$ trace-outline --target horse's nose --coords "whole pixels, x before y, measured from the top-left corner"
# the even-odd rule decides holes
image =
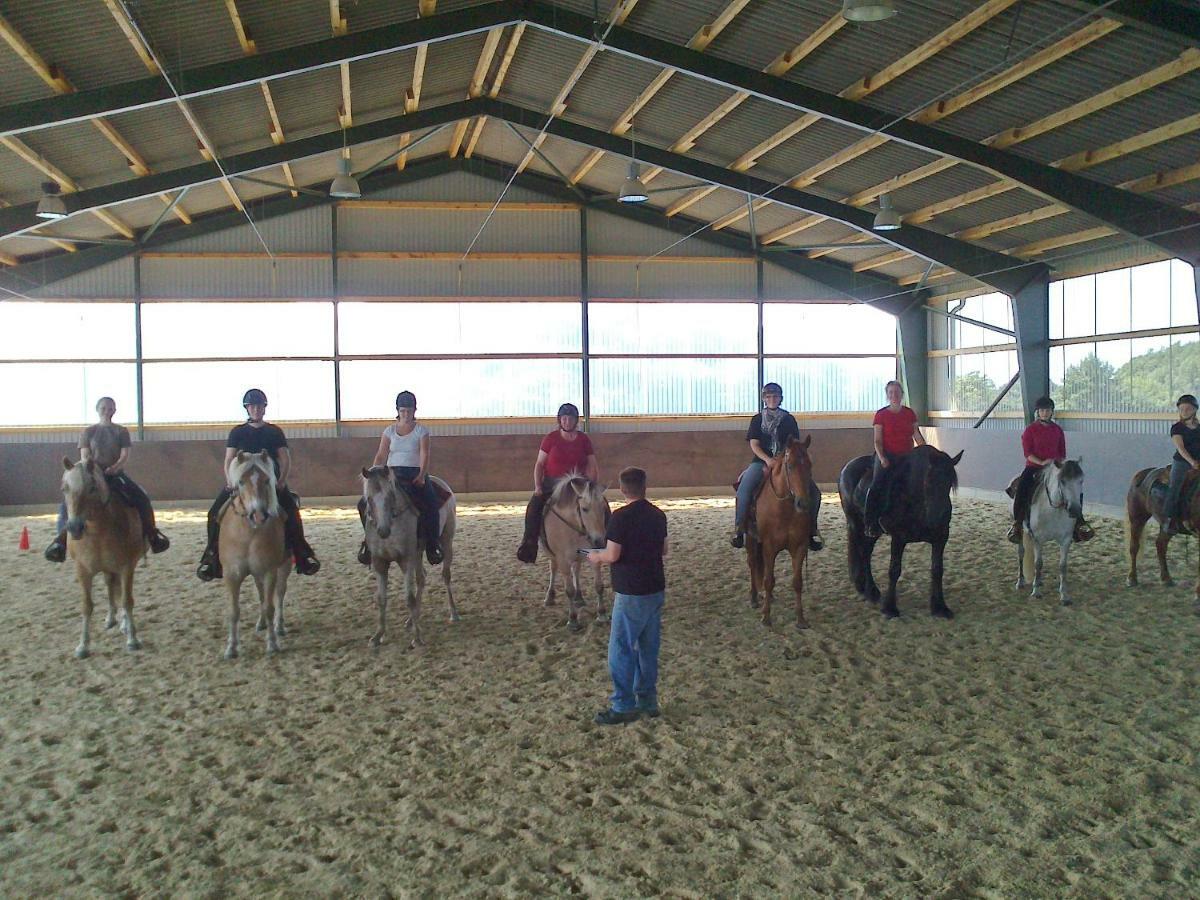
[[[377,525],[376,528],[378,536],[383,539],[387,539],[390,535],[391,527],[386,525]]]
[[[1082,509],[1081,504],[1076,503],[1070,505],[1069,514],[1072,518],[1077,519],[1082,518]]]
[[[67,524],[67,531],[70,536],[79,540],[85,529],[85,522],[81,519],[70,519]]]

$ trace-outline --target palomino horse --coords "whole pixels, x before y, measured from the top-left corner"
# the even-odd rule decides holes
[[[1161,582],[1164,586],[1174,584],[1167,565],[1167,548],[1172,536],[1165,528],[1167,518],[1164,513],[1167,479],[1170,467],[1142,469],[1134,475],[1127,493],[1126,507],[1129,542],[1128,546],[1130,565],[1127,581],[1129,587],[1138,585],[1137,559],[1144,530],[1151,517],[1158,521],[1159,532],[1155,541]],[[1184,531],[1194,534],[1200,533],[1200,477],[1194,469],[1186,474],[1180,497],[1179,518]],[[1196,596],[1200,601],[1200,570],[1196,584]]]
[[[419,529],[419,512],[408,494],[397,486],[394,474],[386,465],[362,469],[363,497],[365,504],[365,533],[376,581],[376,597],[379,615],[378,626],[368,643],[377,648],[386,636],[386,618],[388,603],[388,574],[390,563],[396,562],[404,576],[405,597],[409,615],[404,627],[412,632],[411,649],[422,644],[419,622],[426,575],[423,562],[424,542]],[[453,558],[453,540],[456,528],[456,499],[444,480],[429,477],[450,495],[438,514],[443,553],[442,578],[447,593],[450,623],[460,619],[454,600],[451,585],[451,566]]]
[[[117,623],[116,609],[119,597],[123,609],[122,628],[127,640],[126,647],[131,651],[141,649],[132,615],[134,601],[132,587],[136,564],[145,555],[147,546],[138,512],[114,496],[100,467],[92,460],[75,463],[64,457],[62,487],[67,509],[68,552],[76,565],[76,574],[82,589],[82,637],[74,655],[84,659],[90,654],[90,621],[93,610],[92,588],[95,575],[103,573],[107,589],[109,605],[106,628],[113,628]]]
[[[900,467],[891,480],[890,501],[880,520],[883,528],[891,537],[891,554],[888,590],[880,611],[888,618],[897,618],[897,583],[901,574],[904,548],[909,543],[930,543],[932,552],[930,608],[933,616],[950,619],[954,614],[944,602],[943,587],[944,550],[948,539],[952,514],[951,491],[958,486],[956,468],[963,452],[952,457],[931,446],[922,444],[894,464]],[[862,599],[875,603],[880,601],[880,593],[871,571],[872,553],[877,539],[866,535],[863,513],[866,493],[872,479],[873,456],[867,455],[852,460],[844,467],[839,478],[839,494],[847,523],[850,578]]]
[[[582,628],[578,620],[578,611],[584,605],[580,577],[581,550],[603,548],[606,544],[606,527],[611,512],[602,487],[580,475],[574,474],[562,479],[555,487],[546,505],[540,542],[549,555],[550,576],[544,602],[547,607],[555,604],[555,576],[561,576],[568,599],[568,628],[575,632]],[[605,607],[603,578],[598,567],[595,571],[595,587],[597,602],[595,621],[604,622],[608,620]]]
[[[232,499],[220,515],[219,554],[223,567],[223,580],[229,596],[229,636],[224,658],[233,659],[239,655],[240,590],[247,576],[253,577],[260,599],[259,624],[266,633],[266,647],[269,655],[281,650],[278,639],[283,630],[283,604],[291,563],[284,535],[284,524],[277,498],[274,465],[267,452],[239,452],[229,466],[229,479],[235,491]]]
[[[762,623],[770,627],[775,577],[774,568],[777,555],[785,549],[790,553],[792,563],[797,629],[808,628],[802,607],[803,566],[807,556],[812,531],[810,485],[812,473],[812,462],[807,451],[811,444],[811,434],[802,443],[798,438],[790,437],[783,454],[772,461],[755,505],[755,527],[747,533],[746,547],[751,579],[750,606],[758,608],[760,590],[763,595]]]
[[[1064,462],[1055,461],[1043,467],[1035,477],[1034,493],[1031,499],[1029,519],[1024,524],[1023,546],[1017,549],[1018,569],[1017,591],[1027,587],[1026,574],[1032,572],[1031,597],[1041,596],[1043,564],[1043,544],[1052,541],[1059,545],[1059,596],[1063,606],[1072,604],[1067,589],[1067,562],[1073,539],[1076,523],[1082,514],[1083,471],[1079,461],[1069,459]]]

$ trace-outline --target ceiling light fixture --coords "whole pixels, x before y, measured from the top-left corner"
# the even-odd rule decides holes
[[[362,195],[359,183],[351,173],[351,161],[344,157],[339,159],[339,173],[330,184],[329,197],[337,199],[360,199]]]
[[[640,179],[639,164],[635,161],[631,161],[628,177],[624,181],[619,192],[618,201],[624,203],[641,203],[647,201],[648,195],[645,185]]]
[[[872,229],[876,231],[888,231],[900,229],[902,223],[901,217],[892,206],[890,194],[884,193],[879,196],[879,211],[874,218]]]
[[[843,0],[843,7],[842,14],[845,19],[852,22],[875,22],[885,20],[895,15],[896,11],[892,0]]]
[[[66,206],[60,195],[60,185],[53,181],[42,182],[43,196],[37,205],[36,216],[43,219],[52,220],[64,219],[69,215]]]

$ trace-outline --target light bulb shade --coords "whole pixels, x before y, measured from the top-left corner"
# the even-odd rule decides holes
[[[618,198],[620,202],[627,203],[638,203],[645,202],[648,198],[647,190],[643,182],[638,177],[631,175],[624,180]]]
[[[41,219],[54,220],[66,218],[68,214],[65,204],[62,198],[56,194],[47,194],[40,199],[36,211],[36,216]]]
[[[889,194],[885,193],[879,196],[879,211],[874,218],[872,228],[877,231],[887,231],[899,229],[902,225],[901,216],[893,208]]]
[[[343,158],[339,160],[339,173],[331,183],[328,196],[338,199],[361,199],[361,190],[358,182],[351,173],[350,160]]]
[[[852,22],[873,22],[885,20],[897,14],[892,0],[844,0],[842,14],[845,19]]]

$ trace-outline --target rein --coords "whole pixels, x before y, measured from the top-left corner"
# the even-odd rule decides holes
[[[552,514],[579,535],[586,538],[587,534],[582,514],[581,502],[577,496],[575,503],[576,510],[579,521],[578,528],[560,514],[555,506],[551,506],[549,511]]]
[[[773,495],[780,501],[789,500],[800,502],[796,490],[792,485],[791,476],[794,467],[789,463],[785,452],[782,464],[785,484],[788,490],[787,494],[782,494],[776,489],[775,482],[775,472],[772,472],[768,480]],[[806,507],[811,506],[811,498],[805,498],[803,502]]]

